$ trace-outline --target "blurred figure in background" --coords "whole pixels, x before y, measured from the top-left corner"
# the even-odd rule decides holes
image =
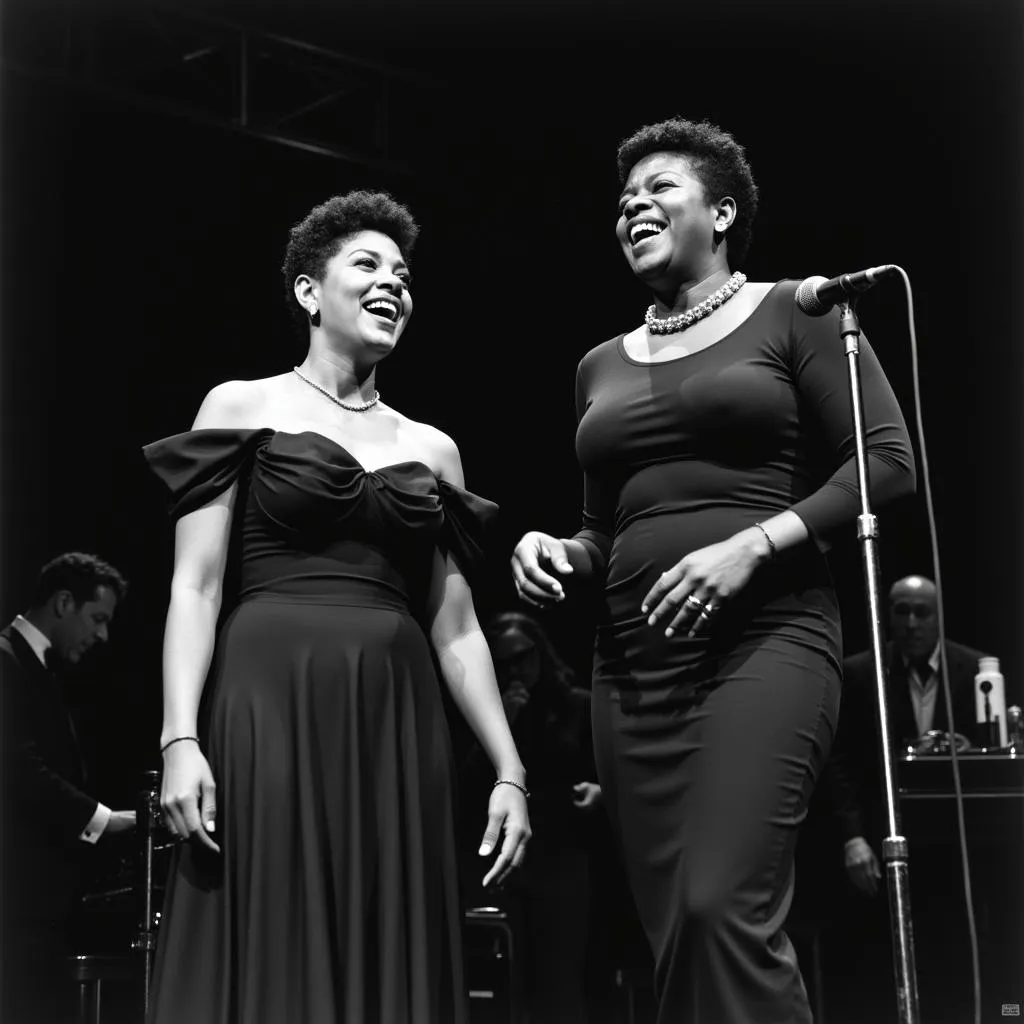
[[[863,966],[858,980],[830,979],[838,1024],[861,1021],[896,1022],[895,980],[892,961],[893,923],[890,918],[882,858],[882,841],[888,832],[876,707],[876,682],[870,649],[845,658],[839,725],[834,746],[825,767],[819,794],[822,811],[833,819],[833,832],[838,831],[848,886],[838,897],[840,930],[831,942],[840,962],[855,956]],[[955,732],[976,743],[974,678],[984,653],[948,639],[943,647],[939,640],[937,591],[933,581],[917,574],[895,581],[888,594],[888,641],[884,649],[892,755],[899,760],[910,744],[931,731]],[[968,954],[962,932],[963,880],[955,833],[941,842],[925,841],[912,829],[902,829],[910,841],[911,908],[922,1019],[939,1021],[969,1019]],[[953,707],[951,731],[941,677],[943,659],[947,666]],[[951,899],[958,910],[951,916]]]
[[[69,1020],[74,994],[62,959],[72,953],[70,934],[72,917],[83,879],[86,855],[92,844],[135,827],[135,810],[113,811],[87,792],[86,770],[73,721],[61,693],[61,677],[74,671],[93,646],[108,641],[110,624],[128,585],[117,570],[94,555],[73,552],[60,555],[42,569],[30,607],[0,633],[0,710],[3,796],[2,819],[2,970],[3,1000],[0,1018],[7,1024]]]
[[[951,688],[955,731],[972,739],[975,730],[974,679],[983,653],[947,639],[943,653],[939,644],[936,584],[922,576],[912,575],[895,582],[889,593],[889,639],[885,651],[887,670],[889,716],[894,756],[900,756],[911,742],[932,730],[950,731],[941,681],[941,660],[946,660]],[[835,743],[824,773],[823,787],[843,836],[846,869],[852,885],[873,896],[881,878],[878,853],[886,826],[884,818],[884,794],[875,710],[875,678],[870,649],[845,659],[840,721]]]
[[[573,674],[535,618],[518,612],[503,612],[489,621],[485,629],[505,710],[514,739],[528,773],[533,840],[522,871],[499,893],[481,891],[474,868],[464,893],[468,906],[496,903],[509,912],[521,929],[527,1004],[532,1024],[575,1024],[586,1020],[584,981],[588,934],[590,885],[589,852],[593,819],[602,799],[592,755],[589,691],[575,685]],[[463,806],[470,808],[484,806],[474,795],[476,788],[489,785],[484,754],[477,745],[469,751],[463,774]],[[479,837],[479,821],[465,821],[470,837]]]

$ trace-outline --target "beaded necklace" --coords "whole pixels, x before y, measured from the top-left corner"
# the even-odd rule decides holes
[[[724,285],[697,305],[682,313],[666,318],[657,318],[656,307],[652,304],[648,309],[645,316],[645,323],[650,333],[660,335],[674,333],[684,330],[693,324],[705,318],[736,294],[746,281],[746,275],[737,270]]]

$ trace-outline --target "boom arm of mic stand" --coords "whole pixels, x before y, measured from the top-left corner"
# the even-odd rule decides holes
[[[862,392],[859,363],[860,329],[853,302],[845,300],[840,303],[840,331],[847,359],[856,448],[856,463],[861,512],[858,518],[858,537],[861,546],[866,588],[876,689],[877,724],[881,745],[888,833],[883,842],[883,859],[885,863],[891,920],[896,926],[893,941],[899,1024],[919,1024],[918,996],[909,890],[908,845],[900,830],[889,723],[884,657],[883,653],[877,519],[871,511]]]

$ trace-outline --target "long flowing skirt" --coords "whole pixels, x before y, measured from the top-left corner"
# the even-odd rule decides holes
[[[194,841],[181,847],[172,866],[159,933],[150,1024],[356,1024],[449,1024],[465,1020],[451,785],[451,751],[439,686],[424,632],[408,613],[392,608],[295,602],[277,598],[246,601],[225,622],[215,660],[206,751],[217,783],[216,856]]]

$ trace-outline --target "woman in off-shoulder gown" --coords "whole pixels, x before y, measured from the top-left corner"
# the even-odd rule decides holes
[[[172,866],[159,934],[150,1017],[152,1024],[334,1024],[338,1022],[444,1024],[465,1020],[449,742],[431,648],[455,702],[480,739],[496,771],[481,854],[497,853],[485,880],[501,879],[521,861],[529,835],[524,771],[510,735],[466,579],[480,558],[483,529],[497,507],[465,490],[458,451],[449,437],[382,404],[375,390],[375,364],[393,348],[412,311],[406,260],[417,231],[408,210],[384,194],[356,192],[326,202],[293,228],[283,270],[310,342],[308,358],[293,372],[258,381],[228,382],[210,391],[191,430],[146,446],[148,464],[168,488],[176,530],[175,563],[165,638],[162,807],[169,829],[183,839]]]

